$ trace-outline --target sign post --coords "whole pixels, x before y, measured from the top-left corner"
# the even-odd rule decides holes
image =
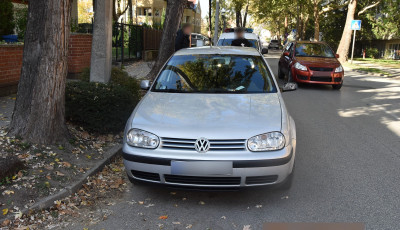
[[[361,29],[361,20],[352,20],[351,23],[351,30],[354,30],[353,37],[352,51],[351,58],[351,63],[353,63],[353,59],[354,49],[355,43],[356,31]]]

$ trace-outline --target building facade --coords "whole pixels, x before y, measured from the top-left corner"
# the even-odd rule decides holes
[[[162,21],[165,16],[165,14],[167,3],[165,0],[136,0],[133,3],[133,11],[134,23],[141,25],[141,24],[156,25],[161,25]],[[187,6],[184,10],[182,19],[182,23],[187,23],[191,24],[195,33],[201,33],[201,9],[199,1],[195,0],[188,0]],[[128,22],[128,12],[127,12],[120,18],[121,22]]]

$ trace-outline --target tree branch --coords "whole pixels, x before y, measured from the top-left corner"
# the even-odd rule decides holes
[[[329,4],[319,12],[320,15],[331,11],[334,10],[339,9],[348,5],[349,1],[347,0],[342,4],[336,5],[337,6],[332,6]]]
[[[380,4],[382,0],[380,0],[370,5],[365,7],[357,13],[359,14],[357,15],[361,15],[362,14],[369,9],[373,8],[374,7],[375,7]]]

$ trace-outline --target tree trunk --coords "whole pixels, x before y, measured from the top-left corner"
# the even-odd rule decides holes
[[[160,44],[160,47],[157,59],[152,69],[148,75],[149,78],[154,80],[157,74],[168,59],[175,51],[175,40],[177,31],[181,22],[182,17],[184,9],[187,3],[187,0],[167,0],[166,16],[164,24],[164,27]]]
[[[128,4],[129,12],[128,17],[129,15],[129,24],[133,24],[133,11],[132,0],[128,0]]]
[[[28,22],[25,36],[23,57],[23,61],[17,96],[12,120],[9,132],[10,135],[20,136],[27,141],[35,143],[42,143],[47,144],[63,142],[67,140],[68,132],[65,122],[64,114],[65,110],[64,102],[65,100],[65,87],[67,71],[68,46],[69,42],[71,6],[71,0],[61,0],[55,1],[41,0],[29,1],[29,7]]]
[[[247,5],[245,11],[244,17],[243,20],[243,25],[241,26],[246,27],[247,21],[248,9],[249,5],[249,1],[248,0]]]
[[[306,30],[309,19],[309,15],[306,15],[304,20],[303,21],[302,30],[302,34],[301,39],[304,40],[306,39]]]
[[[315,3],[314,6],[313,10],[314,12],[315,27],[314,28],[314,41],[319,41],[320,24],[320,17],[318,3]]]
[[[339,44],[337,52],[339,55],[339,61],[342,63],[346,62],[348,58],[348,54],[350,46],[352,34],[351,26],[351,22],[354,18],[355,10],[356,10],[357,0],[351,0],[349,2],[345,27]]]
[[[236,11],[236,27],[242,27],[242,16],[240,10],[238,11]]]

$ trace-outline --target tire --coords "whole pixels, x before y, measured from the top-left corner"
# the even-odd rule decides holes
[[[280,79],[284,79],[285,75],[283,74],[279,65],[278,63],[278,78]]]
[[[332,88],[335,90],[340,90],[343,84],[338,84],[340,85],[332,85]]]

